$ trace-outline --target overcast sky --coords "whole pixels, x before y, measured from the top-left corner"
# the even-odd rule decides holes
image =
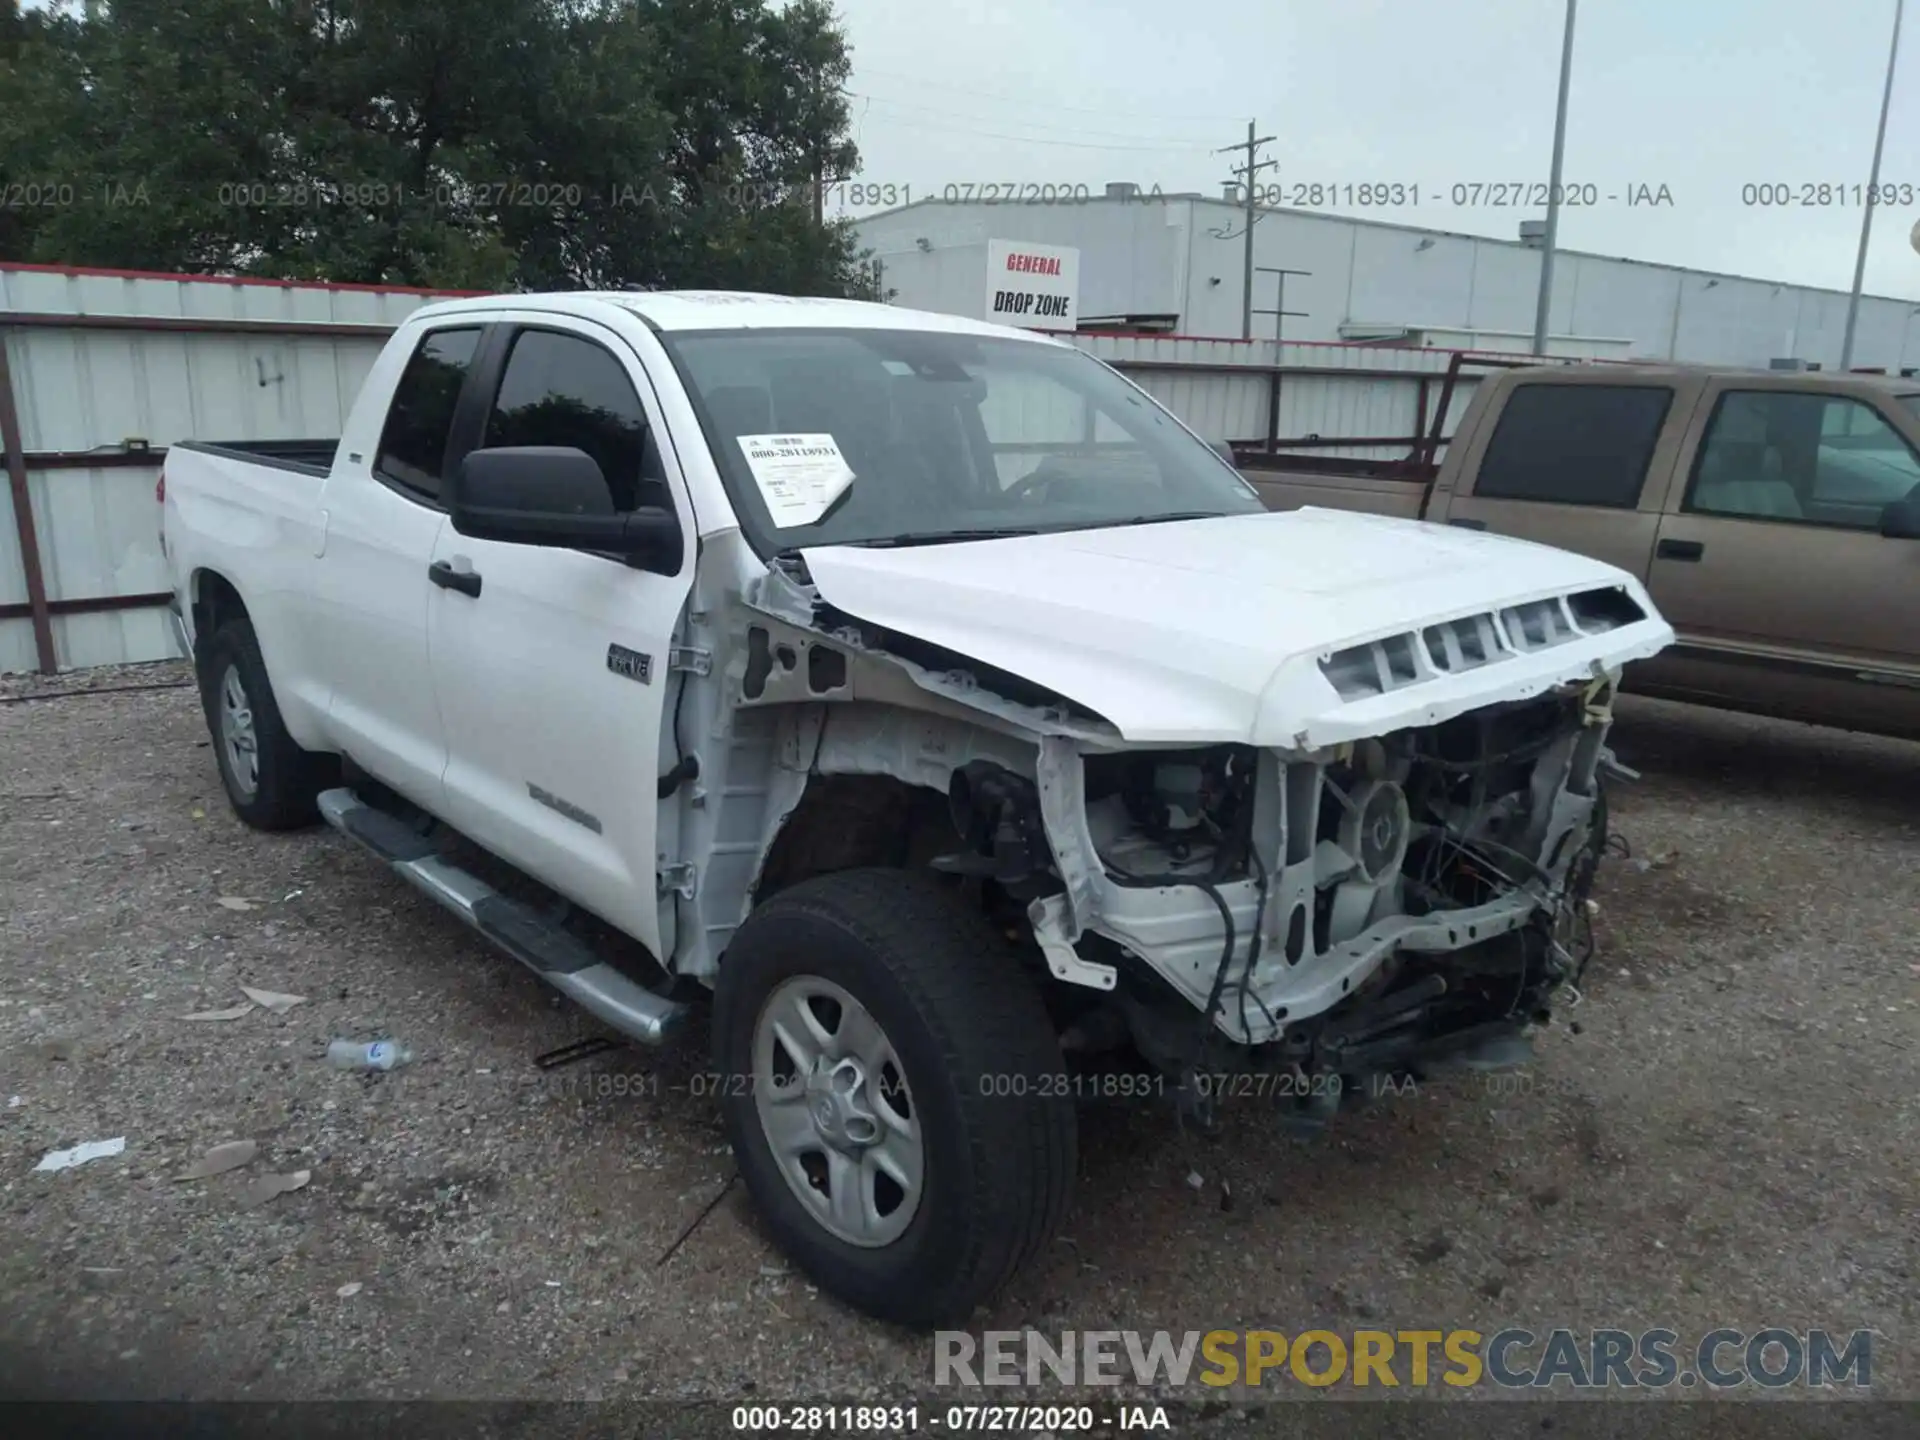
[[[837,0],[853,46],[852,103],[865,180],[910,187],[917,198],[953,185],[1010,182],[1101,185],[1113,179],[1216,195],[1235,158],[1207,152],[1245,138],[1246,121],[1257,118],[1282,184],[1396,182],[1420,188],[1418,208],[1339,211],[1506,239],[1542,210],[1454,206],[1455,184],[1547,180],[1564,9],[1561,0],[977,0],[949,8],[896,0]],[[1597,187],[1597,209],[1562,208],[1559,243],[1573,249],[1842,289],[1850,287],[1861,216],[1855,193],[1868,176],[1895,0],[1582,0],[1576,28],[1564,181]],[[1907,12],[1880,181],[1909,190],[1877,210],[1865,284],[1868,292],[1920,299],[1920,259],[1908,237],[1920,213],[1920,3]],[[1745,185],[1784,185],[1795,205],[1745,204]],[[1799,205],[1802,185],[1846,187],[1845,203]],[[1630,188],[1668,188],[1671,206],[1628,208]]]

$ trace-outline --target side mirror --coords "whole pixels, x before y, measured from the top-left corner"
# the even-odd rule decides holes
[[[1209,442],[1210,447],[1231,467],[1238,470],[1238,464],[1231,443],[1223,439]]]
[[[1883,510],[1879,529],[1881,535],[1888,538],[1909,539],[1920,539],[1920,489],[1901,500],[1891,503]]]
[[[442,489],[453,530],[460,535],[509,543],[612,552],[646,568],[672,573],[678,570],[683,542],[677,518],[668,508],[644,507],[625,513],[615,511],[606,479],[594,458],[577,448],[529,446],[483,449],[470,452]]]

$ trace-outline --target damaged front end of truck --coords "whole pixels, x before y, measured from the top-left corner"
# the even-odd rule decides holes
[[[1604,780],[1621,772],[1606,744],[1622,665],[1668,644],[1672,634],[1634,583],[1583,584],[1277,660],[1245,740],[1137,741],[1085,703],[981,659],[838,608],[797,559],[777,564],[716,620],[725,704],[715,723],[722,752],[763,758],[725,783],[759,808],[713,826],[736,835],[737,880],[702,889],[704,929],[680,950],[680,969],[710,970],[730,928],[779,887],[841,864],[930,866],[975,899],[1028,956],[1073,1066],[1147,1066],[1200,1124],[1231,1085],[1278,1097],[1292,1125],[1312,1131],[1349,1095],[1450,1065],[1507,1065],[1526,1058],[1528,1029],[1546,1021],[1557,992],[1578,980],[1591,946],[1589,891],[1608,830]]]

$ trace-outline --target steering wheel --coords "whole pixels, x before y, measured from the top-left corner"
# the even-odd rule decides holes
[[[1002,494],[1002,500],[1009,504],[1018,505],[1033,503],[1037,495],[1043,504],[1047,497],[1043,492],[1061,480],[1071,478],[1062,474],[1061,469],[1049,458],[1008,487]]]

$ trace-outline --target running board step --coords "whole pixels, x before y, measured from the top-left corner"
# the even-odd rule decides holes
[[[351,789],[326,790],[317,798],[321,815],[331,826],[392,867],[399,875],[612,1028],[650,1045],[661,1045],[686,1017],[689,1007],[645,987],[602,960],[565,929],[444,858],[428,840],[396,817],[361,800]]]

